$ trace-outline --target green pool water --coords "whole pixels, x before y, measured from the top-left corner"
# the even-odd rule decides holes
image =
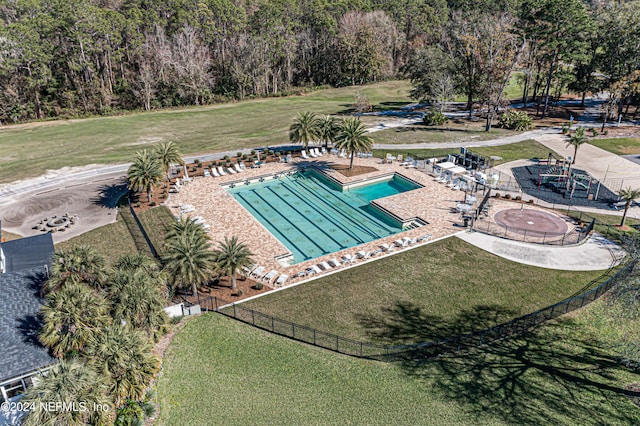
[[[401,226],[391,217],[370,206],[370,201],[414,189],[419,186],[396,175],[386,181],[361,186],[343,191],[319,172],[311,168],[272,180],[227,188],[228,192],[293,253],[294,263],[301,262],[391,235],[401,231]]]

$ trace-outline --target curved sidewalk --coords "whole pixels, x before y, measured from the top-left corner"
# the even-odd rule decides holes
[[[624,252],[620,247],[598,234],[594,234],[583,243],[578,245],[565,247],[518,242],[477,232],[463,232],[455,235],[459,238],[475,246],[498,256],[520,263],[549,269],[579,271],[586,271],[605,270],[618,263],[622,259]]]

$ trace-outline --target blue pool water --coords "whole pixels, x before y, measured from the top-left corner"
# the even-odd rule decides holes
[[[228,192],[293,253],[294,263],[301,262],[394,234],[402,230],[398,222],[369,205],[369,201],[414,189],[418,186],[397,176],[388,181],[363,186],[343,192],[325,177],[313,169],[287,176],[283,176],[275,180],[228,188]]]

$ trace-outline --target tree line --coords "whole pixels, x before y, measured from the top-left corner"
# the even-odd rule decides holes
[[[125,110],[205,104],[223,100],[287,94],[309,86],[359,84],[407,74],[415,83],[414,97],[429,100],[448,100],[454,94],[464,94],[470,103],[481,101],[490,113],[503,101],[503,90],[513,69],[522,69],[523,99],[545,97],[541,107],[545,114],[552,91],[569,89],[581,94],[606,88],[612,95],[609,111],[619,111],[637,102],[639,74],[639,2],[583,2],[579,0],[388,0],[241,0],[166,1],[150,0],[17,0],[0,5],[0,123],[10,123],[38,119],[112,113]]]

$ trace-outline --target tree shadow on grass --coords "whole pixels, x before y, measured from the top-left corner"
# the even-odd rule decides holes
[[[633,406],[629,398],[639,398],[640,392],[625,389],[625,375],[628,382],[640,382],[640,371],[632,371],[623,366],[616,357],[602,349],[607,346],[595,336],[591,335],[572,318],[565,318],[545,324],[533,331],[465,351],[430,359],[417,359],[408,355],[398,362],[406,374],[424,381],[437,389],[447,398],[456,401],[471,417],[498,417],[507,423],[524,425],[551,424],[639,424],[640,410]],[[372,337],[398,341],[414,336],[452,337],[462,330],[469,331],[469,320],[489,325],[505,311],[498,307],[477,307],[448,320],[422,313],[420,309],[410,304],[398,304],[386,312],[371,328]]]

